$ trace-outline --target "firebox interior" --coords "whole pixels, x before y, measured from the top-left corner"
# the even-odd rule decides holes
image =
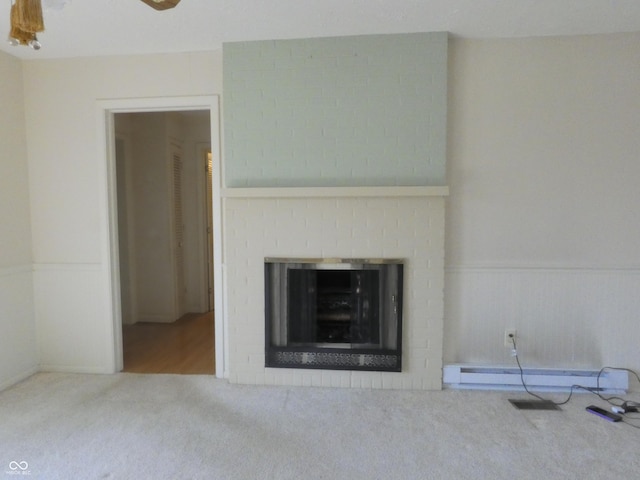
[[[266,366],[271,367],[400,371],[401,360],[402,278],[402,262],[386,260],[351,262],[343,259],[338,263],[293,261],[278,261],[267,258],[265,265]]]

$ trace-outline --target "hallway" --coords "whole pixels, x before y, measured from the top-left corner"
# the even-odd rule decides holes
[[[170,324],[154,323],[140,323],[123,326],[124,372],[137,373],[209,374],[215,374],[214,336],[214,312],[187,314],[175,322]]]

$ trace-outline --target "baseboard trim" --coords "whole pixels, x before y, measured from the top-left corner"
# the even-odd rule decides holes
[[[33,367],[16,375],[4,381],[0,382],[0,392],[23,381],[35,374],[39,372],[38,367]]]
[[[58,365],[41,365],[38,371],[42,373],[65,373],[88,374],[113,374],[114,372],[110,369],[99,367],[82,367],[78,366]]]

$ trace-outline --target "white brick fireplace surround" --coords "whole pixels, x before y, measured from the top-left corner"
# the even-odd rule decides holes
[[[338,187],[334,188],[229,188],[222,191],[224,234],[224,259],[228,346],[228,365],[229,379],[232,383],[282,385],[407,389],[441,389],[442,383],[444,257],[444,212],[447,187]],[[265,368],[264,261],[265,257],[328,258],[404,258],[403,352],[402,373]]]

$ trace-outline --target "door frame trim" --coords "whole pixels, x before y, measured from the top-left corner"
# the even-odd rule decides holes
[[[100,215],[102,247],[102,261],[106,275],[104,284],[108,322],[104,329],[107,334],[107,348],[108,369],[114,373],[121,371],[123,366],[122,321],[120,297],[119,261],[118,242],[116,176],[115,163],[115,138],[114,113],[183,111],[190,110],[208,110],[210,114],[210,132],[212,153],[218,156],[220,162],[214,162],[213,177],[214,290],[215,346],[216,378],[228,378],[228,367],[226,347],[227,337],[226,318],[223,295],[222,215],[221,191],[223,186],[222,177],[221,133],[219,95],[201,96],[132,98],[120,99],[105,99],[97,101],[97,139],[101,196]]]
[[[207,291],[200,291],[198,300],[203,312],[210,305],[208,288],[214,279],[209,280],[208,257],[208,242],[206,230],[208,226],[207,217],[208,217],[207,204],[209,201],[207,193],[207,176],[202,163],[198,163],[197,180],[198,204],[203,209],[198,219],[200,230],[200,234],[198,238],[199,253],[203,258],[203,264],[206,263],[201,271],[200,277],[207,283]],[[215,157],[212,149],[211,142],[195,142],[196,152],[196,156],[199,162],[203,162],[205,153],[212,152],[212,187],[211,210],[211,217],[213,220],[213,196],[215,187],[213,174],[215,170],[219,165],[220,159]],[[213,224],[212,226],[212,236],[213,234]]]

